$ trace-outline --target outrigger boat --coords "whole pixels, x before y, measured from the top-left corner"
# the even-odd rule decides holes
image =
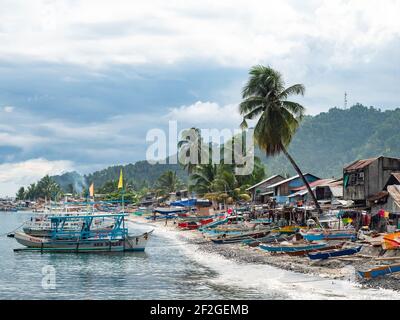
[[[309,241],[328,240],[356,240],[357,236],[356,231],[351,229],[347,230],[334,230],[326,229],[308,230],[300,229],[300,233],[303,237],[305,239]]]
[[[308,253],[308,257],[312,260],[324,260],[332,257],[336,257],[352,255],[357,253],[361,250],[362,246],[358,246],[358,247],[339,249],[331,250],[330,251],[318,252],[314,252]]]
[[[49,216],[47,215],[41,217],[33,217],[23,225],[22,229],[25,234],[33,236],[42,237],[51,237],[51,221]],[[92,230],[99,232],[104,232],[113,228],[114,221],[111,219],[98,218],[97,214],[92,214],[95,218],[92,223]],[[66,221],[64,228],[66,230],[77,231],[81,230],[83,221]],[[89,215],[89,213],[74,213],[76,214],[69,214],[74,216],[84,215]]]
[[[394,232],[396,233],[391,233],[384,236],[383,237],[382,244],[382,248],[385,250],[395,250],[400,249],[400,232]]]
[[[386,265],[373,268],[369,270],[365,271],[358,270],[357,272],[359,276],[366,279],[370,279],[374,278],[388,274],[399,272],[400,272],[400,264],[393,264],[391,265]]]
[[[259,248],[266,251],[276,253],[297,253],[302,254],[309,251],[321,249],[327,246],[327,242],[319,243],[313,243],[307,244],[305,243],[297,244],[289,242],[281,242],[283,243],[275,244],[261,244],[260,243]]]
[[[96,218],[105,218],[114,220],[113,229],[102,232],[93,231],[92,227],[95,216],[91,215],[63,216],[56,216],[50,217],[51,223],[51,235],[49,238],[37,237],[20,232],[15,233],[15,238],[17,242],[28,248],[21,249],[14,249],[15,251],[26,250],[31,250],[45,252],[101,252],[144,251],[148,240],[153,231],[148,232],[138,235],[130,235],[125,225],[125,217],[128,214],[105,214],[103,215],[96,215]],[[82,221],[82,229],[78,231],[65,228],[68,222],[75,222]]]
[[[213,243],[218,244],[224,244],[241,242],[246,239],[262,238],[263,237],[270,233],[270,230],[265,230],[263,231],[258,231],[244,232],[240,234],[236,235],[228,235],[224,234],[210,239]]]

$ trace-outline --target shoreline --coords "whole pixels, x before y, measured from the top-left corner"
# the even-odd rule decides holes
[[[327,260],[311,260],[307,257],[289,256],[285,254],[272,254],[257,248],[251,248],[240,243],[228,244],[215,244],[210,241],[205,239],[199,231],[195,230],[179,230],[170,219],[165,227],[165,220],[159,221],[148,220],[140,216],[134,216],[130,215],[128,221],[142,225],[153,226],[156,230],[165,232],[188,244],[195,246],[197,251],[205,253],[211,253],[232,261],[242,264],[267,265],[278,269],[306,275],[313,276],[328,280],[342,280],[347,281],[366,289],[385,289],[400,292],[400,274],[392,274],[377,278],[368,280],[360,278],[356,274],[356,268],[372,266],[371,259],[355,257],[332,258]],[[379,249],[364,246],[359,254],[370,255],[378,255]]]

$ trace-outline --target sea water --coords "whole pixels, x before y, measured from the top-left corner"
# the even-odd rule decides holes
[[[21,247],[13,238],[9,238],[4,235],[17,228],[30,217],[31,213],[0,212],[0,299],[302,299],[372,299],[376,298],[399,299],[399,294],[389,290],[364,289],[349,281],[332,280],[285,271],[266,265],[239,263],[225,259],[215,254],[200,252],[195,245],[189,245],[179,239],[179,233],[169,231],[157,226],[144,253],[92,253],[88,254],[64,253],[16,252],[12,249]],[[130,231],[139,233],[151,230],[152,226],[129,223]]]

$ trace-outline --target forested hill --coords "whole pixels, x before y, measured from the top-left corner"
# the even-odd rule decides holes
[[[303,172],[309,172],[321,177],[341,177],[343,166],[357,159],[373,157],[381,155],[400,157],[400,109],[381,111],[372,107],[365,107],[359,104],[345,110],[336,108],[315,116],[307,116],[303,121],[290,146],[289,151],[297,162]],[[181,180],[187,180],[187,175],[180,165],[165,165],[161,164],[151,165],[145,161],[140,161],[133,164],[123,166],[125,180],[138,188],[148,185],[152,186],[159,176],[166,170],[176,171]],[[113,166],[82,177],[75,173],[69,173],[56,177],[56,180],[66,192],[71,186],[71,180],[79,182],[82,186],[94,182],[96,186],[102,186],[106,181],[118,179],[121,166]],[[268,174],[294,174],[294,170],[284,156],[280,156],[273,158],[266,158],[259,150],[255,152],[266,163]]]
[[[357,159],[374,157],[381,155],[400,157],[400,109],[381,111],[372,107],[366,107],[358,104],[348,109],[331,108],[328,112],[321,113],[315,116],[307,116],[295,136],[290,146],[289,151],[297,162],[303,172],[310,172],[322,177],[341,177],[343,166]],[[293,174],[294,170],[285,158],[281,156],[273,158],[265,158],[260,154],[267,166],[268,173],[286,173]]]

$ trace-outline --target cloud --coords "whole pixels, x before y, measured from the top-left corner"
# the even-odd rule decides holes
[[[300,5],[294,0],[272,1],[240,0],[233,2],[227,0],[219,1],[200,1],[168,2],[161,0],[140,3],[127,0],[120,0],[117,5],[109,1],[34,1],[27,3],[21,0],[3,1],[0,16],[0,38],[2,42],[0,57],[26,57],[37,60],[74,63],[96,66],[119,63],[128,64],[172,64],[194,59],[214,62],[223,65],[245,67],[252,64],[266,62],[307,48],[307,39],[317,39],[321,44],[326,43],[335,49],[326,60],[327,64],[346,66],[359,59],[359,52],[368,51],[362,58],[368,60],[372,53],[398,36],[400,31],[400,22],[396,15],[400,10],[400,2],[396,0],[387,0],[383,6],[372,0],[328,0],[310,1]]]
[[[202,128],[225,128],[238,128],[242,118],[239,113],[237,104],[230,104],[221,106],[215,102],[206,102],[198,101],[190,105],[184,105],[176,108],[172,108],[166,117],[170,120],[174,120],[181,123],[181,125],[189,127],[196,126]]]
[[[67,171],[73,170],[73,163],[70,161],[50,161],[43,158],[37,158],[20,162],[0,164],[0,195],[14,196],[19,187],[28,185],[35,182],[47,174],[51,175],[60,174]]]

